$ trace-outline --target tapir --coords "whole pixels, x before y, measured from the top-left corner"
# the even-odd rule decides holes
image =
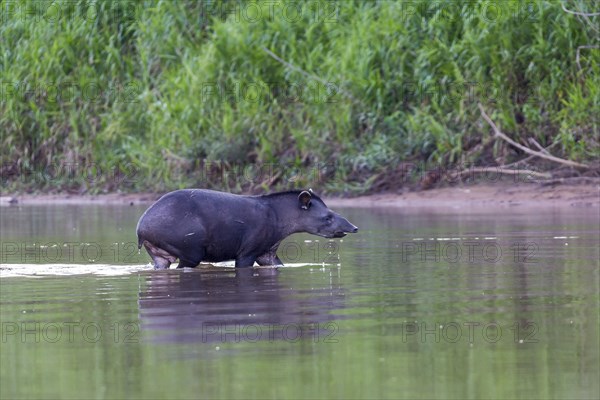
[[[278,266],[283,264],[277,255],[277,249],[282,240],[294,233],[304,232],[328,238],[342,238],[348,233],[356,233],[359,229],[343,217],[329,209],[321,199],[310,190],[280,192],[266,195],[248,196],[201,189],[182,189],[165,194],[145,211],[137,225],[138,248],[145,247],[153,261],[155,269],[167,269],[179,258],[179,267],[196,267],[201,261],[214,262],[234,260],[237,268],[252,267],[255,262],[262,266],[267,265]]]

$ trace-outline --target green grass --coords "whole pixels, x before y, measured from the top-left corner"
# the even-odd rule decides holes
[[[0,121],[3,190],[158,191],[193,186],[242,191],[265,190],[310,185],[327,192],[369,192],[375,177],[392,176],[403,162],[431,163],[449,168],[463,162],[486,166],[524,158],[501,142],[476,152],[490,137],[490,128],[481,118],[476,103],[481,102],[504,132],[524,145],[530,137],[544,146],[558,142],[551,150],[555,155],[584,163],[600,156],[597,111],[600,107],[600,49],[580,49],[580,69],[575,60],[578,46],[597,44],[598,17],[581,18],[564,12],[558,1],[447,2],[355,1],[291,3],[302,8],[284,15],[278,2],[270,19],[265,2],[258,17],[246,2],[228,1],[100,1],[92,11],[82,2],[1,2]],[[570,1],[565,4],[572,10],[598,12],[594,2]],[[245,168],[274,170],[252,179],[240,173]],[[295,67],[276,61],[263,48],[268,49]],[[292,169],[303,172],[292,179],[288,179]]]

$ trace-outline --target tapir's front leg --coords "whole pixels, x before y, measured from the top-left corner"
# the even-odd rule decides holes
[[[239,257],[235,259],[235,267],[238,268],[246,268],[251,267],[253,266],[256,259],[256,257],[254,256],[239,256]]]

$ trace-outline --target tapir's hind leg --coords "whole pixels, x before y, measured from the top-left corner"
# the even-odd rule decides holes
[[[283,263],[276,254],[276,250],[274,251],[270,251],[264,254],[257,258],[257,263],[261,266],[276,266],[283,265]]]
[[[166,251],[154,245],[147,241],[144,241],[143,244],[149,254],[153,260],[154,264],[154,269],[168,269],[171,263],[175,262],[176,257],[170,254]]]
[[[186,260],[180,259],[179,263],[177,268],[195,268],[200,262],[201,261],[195,262],[190,260]]]
[[[153,256],[154,268],[154,269],[158,270],[165,269],[169,269],[171,263],[168,259],[157,256]]]
[[[177,268],[195,268],[203,260],[205,256],[205,250],[201,247],[197,247],[193,248],[189,248],[185,249],[185,256],[179,258],[179,264]]]

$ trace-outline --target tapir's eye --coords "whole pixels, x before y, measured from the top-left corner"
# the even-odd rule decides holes
[[[325,221],[328,225],[332,223],[333,221],[333,216],[332,214],[328,214],[324,219]]]

